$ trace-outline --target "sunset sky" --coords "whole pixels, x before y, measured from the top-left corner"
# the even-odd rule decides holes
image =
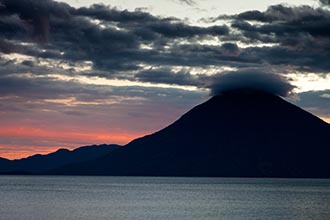
[[[192,107],[205,101],[210,97],[210,89],[225,74],[231,73],[240,76],[245,73],[276,74],[288,80],[294,88],[285,99],[330,122],[330,0],[292,0],[288,1],[266,0],[237,1],[239,0],[110,0],[103,1],[81,0],[54,1],[50,0],[0,0],[0,157],[15,159],[39,153],[45,154],[60,148],[72,149],[80,146],[94,144],[125,144],[135,138],[158,130],[171,123]]]

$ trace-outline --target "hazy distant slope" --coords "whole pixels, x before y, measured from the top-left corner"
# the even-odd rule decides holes
[[[329,158],[330,148],[328,141],[330,126],[315,116],[299,108],[272,94],[254,90],[236,90],[223,93],[194,108],[171,125],[156,133],[133,141],[124,147],[102,158],[86,163],[80,163],[56,169],[53,173],[60,174],[116,175],[189,176],[243,176],[266,177],[330,177],[330,162]]]
[[[53,153],[45,155],[34,155],[30,157],[18,160],[10,161],[9,160],[3,161],[7,163],[1,163],[0,159],[0,172],[12,172],[17,173],[21,172],[28,173],[40,173],[66,165],[72,163],[77,163],[84,162],[101,157],[108,154],[114,150],[118,149],[120,147],[117,145],[95,145],[91,146],[87,146],[78,148],[72,151],[65,149],[61,149]]]

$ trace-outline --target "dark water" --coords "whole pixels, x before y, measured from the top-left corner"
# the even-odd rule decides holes
[[[119,219],[154,219],[158,220],[165,219],[215,219],[246,220],[250,219],[271,220],[277,219],[314,220],[325,220],[330,219],[330,180],[264,179],[224,178],[161,178],[139,177],[73,177],[39,176],[0,176],[0,220],[43,220],[54,219],[63,220],[86,219]]]

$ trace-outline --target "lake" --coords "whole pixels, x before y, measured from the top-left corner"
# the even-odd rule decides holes
[[[120,220],[125,219],[190,219],[214,219],[247,220],[251,219],[270,220],[282,220],[286,219],[303,220],[325,220],[330,218],[330,180],[308,179],[265,179],[243,178],[187,178],[165,177],[91,177],[69,176],[0,176],[0,220],[57,220],[93,219],[97,220],[108,219]]]

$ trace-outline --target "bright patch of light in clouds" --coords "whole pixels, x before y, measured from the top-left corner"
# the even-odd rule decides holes
[[[322,94],[321,96],[322,98],[326,98],[330,99],[330,94]]]
[[[328,75],[320,76],[319,74],[307,73],[301,73],[297,74],[290,74],[286,75],[288,78],[292,79],[292,84],[296,86],[295,91],[295,92],[300,93],[298,92],[315,91],[319,91],[326,90],[330,89],[330,76]]]
[[[194,91],[199,90],[197,87],[193,86],[188,86],[172,85],[159,83],[155,84],[155,83],[142,82],[126,80],[116,79],[109,79],[97,77],[77,76],[72,77],[55,74],[51,74],[47,76],[53,77],[57,79],[68,81],[72,81],[71,80],[79,82],[83,84],[93,85],[114,86],[122,87],[133,86],[147,87],[156,88],[166,88],[181,89],[189,91]]]

